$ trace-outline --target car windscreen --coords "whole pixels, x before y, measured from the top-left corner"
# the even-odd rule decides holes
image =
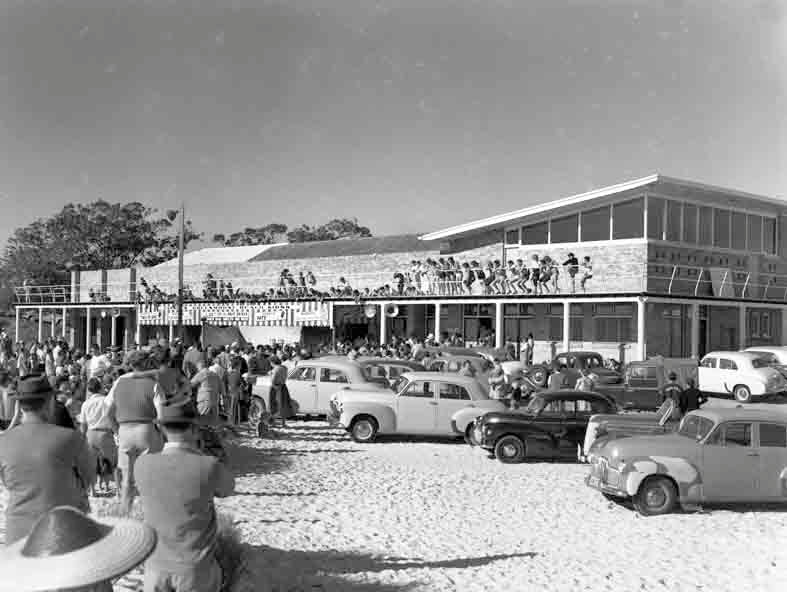
[[[404,376],[400,376],[400,377],[396,379],[390,387],[394,392],[398,393],[404,388],[408,381]]]
[[[689,414],[683,418],[678,430],[678,434],[697,440],[702,440],[714,428],[714,422],[708,418],[698,415]]]
[[[590,356],[585,359],[585,363],[584,368],[590,369],[603,368],[604,366],[603,359],[599,356]]]

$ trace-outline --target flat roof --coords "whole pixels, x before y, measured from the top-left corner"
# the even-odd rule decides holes
[[[423,240],[438,240],[470,234],[476,231],[503,226],[518,219],[548,212],[563,207],[581,204],[605,197],[656,184],[670,184],[686,188],[727,194],[732,197],[738,197],[756,200],[787,209],[787,201],[780,199],[749,193],[734,189],[720,187],[697,182],[680,179],[655,173],[648,176],[543,203],[518,210],[472,221],[425,234],[419,237]]]

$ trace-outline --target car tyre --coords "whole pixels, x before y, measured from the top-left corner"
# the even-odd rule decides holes
[[[373,442],[377,434],[379,428],[375,419],[369,416],[361,416],[354,419],[350,428],[350,435],[353,440],[358,443],[369,443]]]
[[[473,420],[467,427],[464,433],[464,440],[468,445],[473,446],[477,445],[473,437],[473,432],[475,427],[475,423]]]
[[[646,479],[641,485],[633,501],[635,509],[643,516],[654,516],[667,514],[673,512],[677,504],[677,491],[675,485],[670,479],[660,476],[653,476]]]
[[[548,377],[549,373],[545,367],[541,366],[537,366],[532,369],[528,375],[531,380],[539,387],[546,387],[548,381]]]
[[[743,403],[747,403],[751,402],[752,398],[751,392],[749,388],[745,385],[736,385],[733,389],[733,394],[735,399],[739,402]]]
[[[505,464],[509,464],[520,463],[524,461],[526,457],[526,448],[525,444],[519,437],[511,435],[501,437],[496,443],[494,450],[495,457],[501,462]]]

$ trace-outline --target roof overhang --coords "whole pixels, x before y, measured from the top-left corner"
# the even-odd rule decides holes
[[[554,210],[581,204],[595,200],[658,184],[670,184],[701,191],[725,193],[730,196],[756,200],[787,209],[787,203],[783,200],[705,184],[696,182],[679,179],[658,174],[653,174],[648,176],[555,200],[534,206],[469,222],[440,230],[420,236],[421,240],[440,240],[465,236],[473,234],[483,230],[492,230],[502,228],[516,221],[529,217],[547,213]]]

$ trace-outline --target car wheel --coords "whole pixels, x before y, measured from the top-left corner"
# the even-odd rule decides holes
[[[377,421],[373,418],[368,416],[362,416],[354,420],[351,426],[350,431],[351,438],[356,442],[361,443],[369,443],[375,440],[378,429]]]
[[[539,387],[546,387],[548,380],[548,374],[547,370],[543,367],[535,367],[531,372],[529,376],[532,381]]]
[[[651,516],[667,514],[673,511],[677,504],[677,492],[675,486],[671,480],[665,477],[654,476],[646,479],[641,485],[634,499],[634,507],[642,516]]]
[[[501,462],[506,464],[519,463],[524,461],[526,456],[526,448],[524,443],[518,436],[508,435],[501,438],[496,442],[494,450],[495,457]]]
[[[475,426],[475,422],[471,422],[467,427],[464,434],[464,441],[471,446],[476,446],[477,444],[473,437],[473,433]]]
[[[752,397],[750,389],[744,385],[736,385],[733,390],[733,394],[735,399],[739,402],[743,403],[747,403],[751,402]]]

